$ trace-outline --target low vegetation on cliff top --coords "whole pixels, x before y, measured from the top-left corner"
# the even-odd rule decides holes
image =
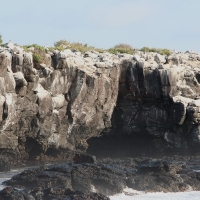
[[[43,64],[48,64],[49,61],[46,55],[46,48],[42,46],[35,44],[31,44],[33,45],[27,45],[23,46],[24,50],[28,52],[31,51],[33,54],[33,61],[36,69],[38,68],[36,67],[40,65],[38,64],[45,63]]]
[[[171,51],[169,49],[163,48],[165,49],[158,48],[154,48],[144,47],[140,49],[134,48],[130,45],[121,43],[122,44],[115,45],[114,47],[107,49],[96,48],[92,46],[88,46],[87,44],[83,44],[78,42],[69,42],[63,39],[64,40],[60,40],[54,43],[54,46],[48,48],[50,51],[57,50],[61,51],[62,50],[66,49],[70,49],[74,51],[84,52],[93,50],[101,53],[106,51],[113,54],[121,54],[119,53],[133,54],[137,51],[149,52],[153,52],[158,53],[162,55],[170,55]],[[46,48],[37,44],[34,44],[30,45],[24,45],[23,47],[25,51],[32,51],[33,53],[33,58],[35,62],[40,63],[42,59],[43,58],[47,48]],[[2,45],[3,41],[2,42],[2,37],[0,34],[0,45]]]
[[[131,46],[131,45],[121,43],[123,44],[120,44],[114,46],[114,47],[107,49],[102,49],[93,47],[86,44],[78,43],[71,43],[65,40],[60,40],[54,43],[54,47],[50,47],[51,50],[57,49],[59,50],[63,50],[66,48],[68,48],[72,50],[76,50],[81,52],[85,52],[90,50],[94,50],[100,52],[100,53],[106,51],[110,53],[115,54],[122,53],[133,54],[137,51],[139,50],[145,52],[154,52],[159,53],[163,55],[168,55],[171,53],[170,50],[166,49],[152,48],[144,47],[140,49],[136,49]]]
[[[1,34],[0,37],[0,45],[3,43]]]
[[[80,52],[84,52],[88,51],[93,50],[100,52],[106,51],[103,49],[97,48],[90,46],[89,46],[86,44],[84,44],[77,42],[72,43],[65,40],[60,40],[54,43],[54,47],[51,47],[48,49],[52,50],[56,49],[61,50],[63,50],[67,48],[73,50],[79,51]]]
[[[107,49],[101,49],[90,46],[86,45],[88,44],[77,43],[79,42],[73,43],[69,42],[65,40],[60,40],[56,42],[55,42],[53,47],[50,47],[46,48],[46,47],[35,44],[31,45],[27,45],[23,46],[24,50],[27,51],[31,51],[33,54],[33,59],[35,67],[36,68],[42,63],[48,64],[48,61],[45,55],[46,55],[46,51],[52,51],[57,50],[61,51],[66,49],[70,49],[73,51],[77,51],[81,52],[92,51],[90,50],[96,51],[101,53],[105,51],[114,54],[120,54],[124,53],[133,55],[136,51],[151,52],[153,52],[158,53],[162,55],[170,55],[171,51],[167,49],[162,49],[154,48],[144,47],[140,49],[136,49],[131,46],[132,45],[124,44],[119,44],[114,46],[114,47]]]

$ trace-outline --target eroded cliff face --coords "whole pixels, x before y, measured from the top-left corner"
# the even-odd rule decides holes
[[[199,66],[200,63],[198,54],[193,54],[188,52],[184,54],[181,53],[173,54],[168,57],[161,56],[157,54],[149,55],[142,54],[133,57],[133,61],[127,63],[127,65],[123,65],[120,75],[119,84],[119,91],[117,105],[114,111],[112,120],[113,124],[113,132],[124,133],[137,133],[145,135],[146,134],[159,138],[163,138],[171,146],[179,148],[197,147],[200,140],[199,129],[200,89],[199,79],[200,71]]]
[[[0,121],[1,125],[0,144],[0,148],[5,149],[15,149],[21,155],[34,156],[41,153],[45,153],[49,148],[58,149],[60,148],[72,150],[78,149],[82,150],[86,149],[87,145],[86,140],[91,137],[96,136],[103,130],[111,127],[111,121],[112,113],[116,104],[118,92],[118,79],[120,72],[119,57],[105,53],[101,55],[96,53],[86,53],[81,55],[79,52],[73,53],[68,50],[61,52],[55,52],[46,56],[51,58],[48,66],[41,65],[34,69],[32,54],[23,52],[21,54],[11,53],[5,50],[0,53],[0,82],[1,93],[0,100]]]
[[[89,52],[83,53],[66,50],[62,51],[46,52],[47,64],[34,65],[32,53],[27,53],[18,47],[12,48],[2,48],[0,54],[0,148],[3,153],[11,151],[20,159],[35,157],[44,154],[52,149],[87,150],[87,139],[96,137],[107,132],[111,134],[132,134],[136,133],[152,135],[163,139],[175,147],[188,147],[200,144],[199,124],[200,114],[200,86],[200,63],[198,55],[190,52],[183,54],[173,54],[167,57],[158,54],[138,52],[134,55],[114,55],[107,53]]]

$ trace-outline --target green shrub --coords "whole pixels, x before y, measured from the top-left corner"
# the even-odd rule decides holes
[[[60,40],[54,43],[54,47],[50,47],[49,50],[53,50],[57,49],[61,51],[62,50],[66,49],[67,47],[67,49],[76,50],[82,52],[84,52],[94,50],[100,52],[104,52],[104,50],[99,48],[96,48],[92,46],[88,46],[88,44],[83,44],[78,42],[74,42],[72,43],[65,40]]]
[[[95,48],[94,50],[100,53],[101,53],[105,52],[105,50],[100,48]]]
[[[70,46],[71,51],[72,50],[76,50],[82,52],[90,51],[96,49],[94,47],[90,46],[86,45],[88,44],[77,43],[79,42],[75,43],[71,43]]]
[[[38,50],[44,52],[46,51],[45,47],[41,46],[37,44],[34,44],[30,45],[24,45],[23,47],[25,51],[29,51],[29,49],[27,48],[34,47],[35,50]]]
[[[33,44],[31,45],[24,45],[23,47],[26,52],[27,52],[31,51],[29,49],[30,47],[34,47],[34,50],[32,50],[33,56],[34,67],[37,68],[38,66],[40,65],[37,65],[42,63],[48,65],[46,66],[50,66],[51,65],[51,61],[47,55],[46,54],[46,50],[47,52],[46,48],[37,44]]]
[[[146,47],[144,47],[139,50],[145,52],[150,52],[150,48]]]
[[[127,44],[119,44],[117,45],[116,45],[112,48],[108,49],[108,52],[115,54],[122,53],[133,54],[135,51],[135,49],[131,48],[133,47]]]
[[[55,48],[56,47],[65,46],[67,46],[71,44],[67,41],[63,39],[64,40],[60,40],[54,43]]]
[[[36,49],[37,49],[44,52],[46,51],[45,47],[35,44],[31,45],[33,47]]]
[[[168,49],[161,49],[160,52],[160,54],[165,55],[170,55],[171,53],[172,52]]]
[[[65,48],[62,47],[62,46],[59,46],[55,47],[49,47],[48,49],[51,51],[57,50],[61,51],[65,49]]]
[[[133,54],[133,51],[121,48],[112,48],[108,49],[108,52],[114,54],[122,53]]]
[[[108,51],[109,53],[116,54],[122,53],[130,54],[134,54],[137,49],[135,49],[130,45],[122,43],[115,46],[106,50],[98,48],[96,48],[92,46],[88,46],[87,44],[83,44],[78,42],[72,42],[74,43],[69,42],[66,40],[63,39],[56,42],[55,42],[53,47],[49,47],[49,50],[52,51],[57,49],[57,50],[61,51],[65,49],[78,50],[76,51],[82,52],[91,51],[93,50],[102,53],[105,51]],[[44,47],[36,44],[31,44],[33,45],[27,45],[23,46],[25,51],[29,51],[28,48],[30,47],[34,47],[35,50],[32,52],[39,55],[43,55],[41,57],[42,60],[44,60],[44,54],[46,50]],[[145,52],[153,52],[158,53],[162,55],[170,55],[170,50],[165,48],[164,49],[158,48],[154,48],[144,47],[138,50]]]
[[[133,50],[132,46],[127,44],[122,44],[124,43],[116,45],[115,44],[114,48],[120,48],[128,50]]]
[[[2,37],[0,34],[0,44],[1,46],[3,42]]]
[[[140,49],[140,51],[147,52],[153,52],[158,53],[162,55],[170,55],[171,53],[169,49],[163,48],[165,49],[155,48],[144,47]]]
[[[38,54],[33,54],[33,62],[36,63],[41,63],[41,56]]]

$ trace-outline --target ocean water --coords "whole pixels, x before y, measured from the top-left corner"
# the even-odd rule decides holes
[[[2,185],[2,181],[3,182],[7,180],[9,180],[9,178],[0,178],[0,190],[2,190],[5,186]]]
[[[38,167],[42,165],[35,165],[33,166],[27,166],[23,168],[13,169],[9,170],[11,171],[5,172],[0,172],[0,190],[1,190],[5,187],[2,183],[7,180],[11,179],[11,177],[18,174],[27,169],[32,168]],[[49,163],[45,164],[43,165],[46,166],[50,165],[50,163]]]
[[[12,169],[14,170],[10,170],[9,172],[0,172],[0,190],[2,190],[5,186],[1,184],[5,181],[8,180],[13,176],[19,173],[25,169]]]
[[[130,188],[125,188],[127,189],[124,189],[123,193],[114,195],[115,196],[110,196],[110,199],[113,200],[190,200],[188,199],[195,200],[200,200],[200,191],[190,191],[186,192],[170,193],[164,193],[160,192],[154,193],[146,193],[141,191],[137,191]],[[0,172],[0,190],[1,190],[6,186],[2,185],[2,182],[8,180],[13,176],[17,174],[18,174],[26,168],[22,168],[20,169],[15,169],[8,172]]]
[[[172,193],[149,193],[141,195],[130,196],[123,194],[125,193],[117,195],[113,196],[110,197],[111,200],[190,200],[188,199],[195,200],[200,200],[200,193],[199,191],[197,192],[190,192]]]
[[[118,194],[110,197],[111,200],[187,200],[191,199],[192,200],[200,200],[200,191],[179,192],[177,193],[164,193],[160,192],[154,193],[146,193],[132,190],[127,188],[124,192],[125,193]]]

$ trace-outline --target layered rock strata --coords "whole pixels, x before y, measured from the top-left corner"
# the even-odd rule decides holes
[[[69,50],[51,52],[46,50],[46,64],[34,64],[32,53],[24,51],[16,46],[9,46],[0,50],[0,149],[3,154],[12,152],[14,158],[21,159],[40,156],[57,149],[67,149],[71,151],[79,150],[84,152],[87,148],[87,140],[105,133],[120,134],[133,134],[137,133],[162,138],[171,146],[187,148],[191,146],[198,146],[200,142],[199,122],[200,116],[200,55],[191,52],[181,53],[174,53],[169,56],[164,56],[154,53],[148,53],[138,52],[134,55],[124,54],[114,55],[106,52],[100,53],[94,51],[82,53]]]

